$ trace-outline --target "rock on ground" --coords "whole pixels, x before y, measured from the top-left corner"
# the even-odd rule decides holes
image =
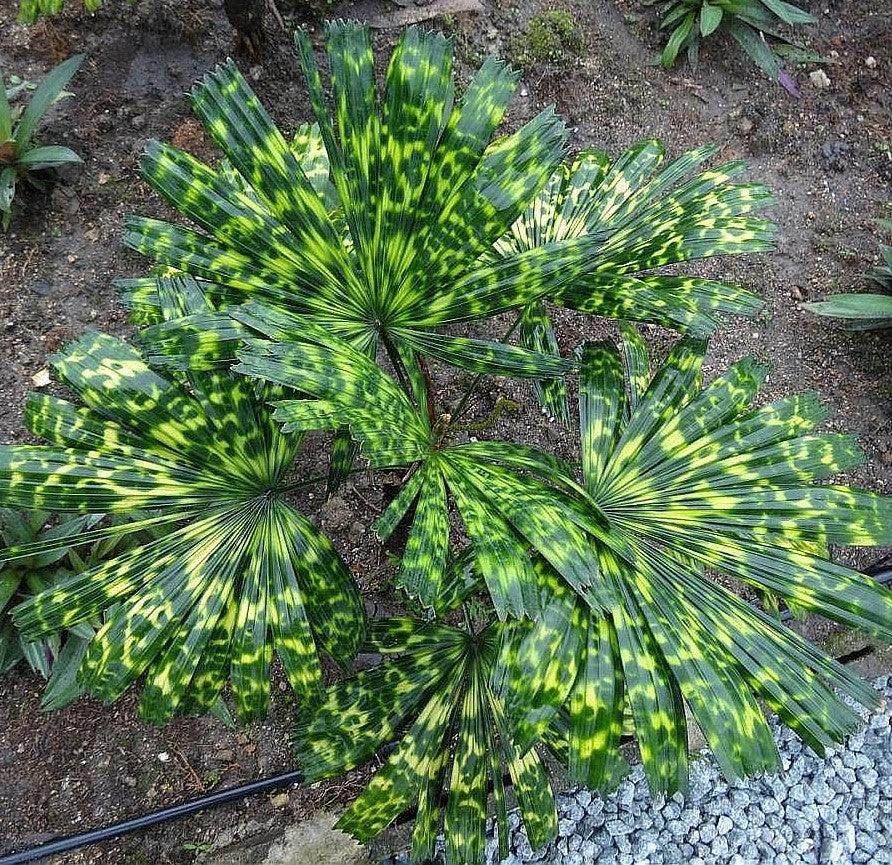
[[[299,822],[286,829],[285,835],[270,848],[269,853],[261,865],[372,865],[365,851],[356,841],[333,827],[337,815],[323,813],[314,818]]]

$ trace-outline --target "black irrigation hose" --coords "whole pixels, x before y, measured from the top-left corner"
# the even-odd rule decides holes
[[[249,796],[304,782],[301,771],[291,771],[220,791],[118,823],[83,833],[48,842],[0,857],[0,865],[19,865],[53,855],[69,852],[94,843],[110,840],[166,822],[184,817],[212,807],[239,801]],[[874,577],[881,584],[892,583],[892,566],[887,558],[877,565],[865,569],[864,573]],[[782,621],[789,621],[793,615],[785,609],[781,615]]]
[[[244,785],[230,788],[102,828],[44,843],[0,858],[0,865],[18,865],[53,855],[69,852],[88,845],[112,839],[162,823],[190,815],[199,811],[220,805],[238,801],[246,797],[303,782],[303,773],[297,770],[286,773],[261,779]]]

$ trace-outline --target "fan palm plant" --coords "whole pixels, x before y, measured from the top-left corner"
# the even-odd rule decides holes
[[[378,620],[370,626],[366,650],[381,654],[383,663],[331,688],[319,709],[300,718],[296,737],[299,759],[308,779],[324,778],[365,762],[378,748],[403,737],[362,794],[341,817],[337,826],[363,841],[371,840],[412,804],[417,803],[411,862],[432,860],[441,823],[445,823],[447,861],[455,863],[478,863],[482,858],[488,796],[491,790],[502,858],[508,855],[505,774],[509,778],[531,842],[537,848],[555,837],[557,816],[544,762],[535,748],[517,748],[512,711],[522,693],[527,706],[563,699],[575,673],[584,618],[546,567],[537,567],[546,604],[539,621],[488,621],[477,627],[467,618],[463,627],[403,618]],[[436,605],[442,616],[459,607],[476,588],[475,580],[457,582],[455,569]]]
[[[282,436],[263,402],[275,394],[223,370],[166,378],[152,371],[135,348],[115,338],[90,332],[53,359],[53,369],[84,401],[83,407],[46,395],[31,395],[25,411],[30,430],[52,444],[0,447],[0,502],[11,506],[81,514],[146,512],[141,520],[80,532],[79,541],[115,536],[162,524],[171,527],[163,536],[59,582],[12,610],[16,625],[32,640],[87,621],[117,605],[88,647],[80,673],[89,691],[106,700],[114,700],[144,672],[147,677],[140,710],[150,719],[165,720],[178,710],[213,707],[230,673],[238,714],[244,721],[262,715],[269,697],[269,662],[275,649],[295,692],[312,701],[323,682],[316,647],[342,662],[350,661],[363,634],[364,610],[349,572],[326,537],[282,498],[301,436]],[[163,307],[168,315],[185,313],[204,301],[185,280],[167,281]],[[0,553],[1,560],[33,556],[73,541],[63,536],[13,547]]]
[[[608,518],[590,538],[598,563],[598,603],[568,591],[546,593],[541,621],[549,621],[553,643],[530,654],[506,653],[497,667],[496,707],[488,710],[507,719],[502,737],[516,754],[532,754],[539,743],[552,747],[578,782],[606,790],[617,782],[624,764],[619,748],[625,706],[629,706],[647,777],[655,794],[685,789],[687,777],[686,703],[728,777],[777,768],[777,750],[759,700],[819,752],[855,728],[860,719],[839,697],[847,694],[866,706],[876,703],[876,693],[853,674],[708,575],[714,571],[886,640],[892,638],[892,592],[826,558],[827,544],[880,545],[892,541],[892,502],[880,496],[842,486],[813,484],[857,464],[863,456],[849,436],[812,434],[825,412],[812,395],[787,398],[757,409],[749,407],[766,372],[752,361],[742,361],[704,389],[700,380],[704,344],[683,339],[653,378],[644,344],[635,330],[625,328],[622,352],[608,345],[586,345],[580,357],[580,408],[582,471],[585,491],[578,504]],[[336,773],[360,761],[401,728],[410,708],[400,701],[435,695],[388,763],[380,785],[373,782],[341,824],[362,839],[378,831],[419,795],[422,851],[428,850],[430,782],[443,767],[440,751],[449,720],[464,697],[447,677],[465,662],[454,646],[469,637],[433,630],[418,639],[419,661],[412,640],[394,641],[404,658],[332,690],[321,715],[300,728],[297,743],[315,777]],[[461,731],[447,739],[456,750],[453,767],[473,758],[484,764],[486,722],[479,722],[480,741],[471,741]],[[477,862],[481,841],[467,842],[468,823],[454,836],[447,819],[447,842],[454,862]],[[242,353],[244,371],[262,375],[263,349],[251,344]],[[534,811],[531,841],[544,844],[554,827],[540,819],[546,804]],[[348,711],[355,713],[356,745],[333,720]],[[531,565],[543,590],[556,575],[540,557]],[[347,420],[371,450],[375,445],[361,433],[372,412],[362,420]],[[557,487],[573,486],[555,465],[550,482]],[[500,766],[498,746],[489,742],[490,766]],[[434,733],[420,720],[436,712],[439,726]],[[286,419],[298,412],[288,403],[277,412]],[[482,832],[482,807],[476,811],[475,832]],[[414,532],[427,532],[418,512]],[[390,719],[379,737],[380,716]],[[426,659],[441,651],[444,661]]]
[[[850,436],[812,433],[826,412],[812,394],[786,398],[756,409],[750,407],[767,370],[750,360],[742,361],[704,388],[700,384],[703,344],[683,339],[652,379],[646,350],[636,331],[626,328],[623,352],[604,344],[584,346],[580,369],[580,413],[582,472],[585,487],[611,525],[605,542],[599,542],[600,572],[621,602],[605,617],[591,616],[585,662],[563,719],[547,735],[566,742],[570,768],[581,782],[603,786],[613,780],[624,698],[631,707],[644,765],[653,791],[683,790],[686,782],[686,702],[725,773],[733,777],[777,768],[774,740],[757,700],[761,700],[819,753],[860,723],[835,690],[869,706],[877,695],[848,670],[708,576],[717,573],[883,639],[892,639],[892,593],[872,580],[826,559],[827,544],[874,545],[892,540],[892,503],[885,497],[840,485],[814,484],[860,463],[864,456]]]
[[[86,652],[81,680],[102,698],[113,699],[144,672],[143,711],[158,721],[188,707],[210,708],[230,675],[240,717],[256,718],[266,706],[273,649],[303,701],[297,740],[308,778],[325,777],[360,763],[386,742],[399,738],[396,749],[340,825],[366,840],[417,801],[414,856],[428,857],[443,819],[450,861],[471,864],[481,857],[489,785],[505,843],[505,768],[512,780],[533,844],[553,837],[556,820],[539,749],[550,746],[580,782],[607,787],[623,770],[618,748],[627,705],[653,790],[681,789],[686,778],[685,702],[730,775],[768,768],[776,758],[759,699],[817,749],[847,732],[856,720],[833,689],[868,703],[871,689],[706,574],[713,571],[888,639],[892,610],[889,592],[825,558],[828,544],[892,541],[890,501],[863,491],[814,483],[856,463],[858,448],[846,437],[808,434],[823,414],[811,396],[750,408],[764,371],[749,360],[702,388],[703,337],[723,312],[753,313],[752,294],[699,278],[651,271],[700,256],[766,249],[772,226],[752,214],[768,197],[760,186],[730,183],[740,166],[724,166],[684,180],[711,152],[697,149],[658,171],[662,148],[646,141],[612,164],[595,152],[560,168],[565,128],[547,111],[512,135],[491,141],[515,85],[512,72],[488,60],[454,108],[450,46],[439,36],[407,31],[390,61],[383,100],[377,97],[368,32],[342,22],[326,28],[335,110],[329,114],[307,36],[298,38],[317,122],[287,143],[231,63],[208,75],[192,94],[196,109],[227,157],[214,168],[163,144],[150,144],[143,165],[147,177],[199,230],[143,218],[130,221],[128,243],[162,264],[165,274],[124,285],[146,352],[93,333],[56,357],[55,370],[82,397],[84,408],[44,395],[29,399],[28,424],[52,444],[0,448],[0,504],[81,514],[140,512],[131,528],[93,527],[82,539],[113,537],[146,526],[167,526],[165,536],[50,588],[14,610],[15,622],[33,639],[112,610]],[[351,437],[370,470],[401,469],[403,485],[375,523],[382,540],[409,524],[396,579],[426,618],[366,622],[357,590],[329,541],[287,502],[292,464],[306,432],[333,430],[342,470]],[[579,367],[582,470],[530,446],[465,439],[454,417],[438,411],[426,356],[481,373],[554,380]],[[624,324],[621,350],[594,344],[568,360],[557,355],[545,300],[619,318],[655,321],[689,333],[654,377],[640,336]],[[522,347],[441,332],[444,327],[510,309],[521,310]],[[384,657],[379,666],[323,691],[318,650],[347,662],[362,644]],[[40,554],[69,539],[12,547],[0,561]]]
[[[527,364],[555,373],[556,366],[519,349],[431,333],[439,325],[494,313],[515,304],[515,294],[536,290],[520,272],[519,262],[509,269],[475,268],[474,262],[508,227],[560,161],[567,130],[553,112],[547,110],[520,130],[488,147],[515,85],[516,76],[503,64],[489,60],[469,85],[460,107],[452,107],[451,51],[445,38],[411,29],[403,36],[388,69],[385,99],[378,105],[368,30],[356,24],[336,22],[326,29],[335,108],[329,116],[308,38],[301,33],[298,43],[338,202],[338,212],[331,215],[297,159],[234,65],[228,62],[193,90],[193,107],[241,179],[241,184],[169,146],[151,143],[143,162],[143,174],[171,203],[196,222],[206,234],[145,218],[129,220],[127,243],[156,260],[222,286],[229,298],[256,298],[285,311],[295,311],[370,354],[383,346],[397,365],[413,364],[417,350],[477,370],[482,349],[488,371],[516,373]],[[559,258],[567,268],[581,257],[575,248]]]
[[[377,96],[368,31],[355,23],[328,24],[326,42],[334,100],[329,111],[307,35],[299,34],[298,45],[338,205],[333,213],[301,163],[231,62],[219,68],[192,91],[194,108],[233,169],[220,172],[169,146],[151,142],[142,163],[145,178],[200,230],[143,218],[130,219],[125,242],[156,261],[212,283],[222,307],[251,297],[279,310],[296,312],[373,357],[381,346],[396,367],[414,368],[426,356],[474,371],[539,378],[563,375],[567,368],[548,353],[441,332],[443,327],[490,316],[548,295],[575,307],[688,323],[717,306],[750,313],[754,304],[737,293],[724,303],[706,281],[636,284],[630,275],[694,257],[763,250],[770,246],[771,226],[751,213],[769,199],[762,187],[727,183],[735,168],[706,173],[676,189],[677,182],[711,152],[700,150],[656,174],[663,151],[651,141],[609,168],[600,160],[603,184],[585,204],[590,218],[583,231],[558,231],[537,245],[497,245],[500,255],[489,254],[559,168],[566,135],[564,124],[548,109],[511,135],[491,140],[515,89],[516,75],[502,63],[489,59],[468,84],[460,103],[454,106],[450,45],[442,36],[407,29],[390,61],[382,99]],[[636,291],[624,302],[617,296],[633,285]]]

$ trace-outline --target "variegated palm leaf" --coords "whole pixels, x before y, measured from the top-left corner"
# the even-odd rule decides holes
[[[545,301],[609,318],[653,322],[701,337],[713,332],[720,314],[754,315],[762,306],[758,298],[748,291],[709,278],[660,273],[658,268],[713,256],[759,252],[771,248],[772,224],[754,215],[772,201],[769,191],[759,184],[734,182],[747,166],[740,160],[692,174],[717,153],[717,148],[703,145],[664,165],[664,146],[657,140],[645,140],[629,149],[614,161],[598,150],[583,150],[572,163],[561,164],[539,194],[487,255],[487,259],[510,257],[578,237],[597,240],[594,266],[586,273],[525,306],[521,322],[521,344],[539,352],[559,353]],[[565,382],[555,379],[536,383],[537,392],[545,410],[569,423]]]
[[[32,639],[73,626],[117,605],[89,647],[80,671],[85,687],[104,700],[114,700],[143,673],[146,680],[140,709],[152,720],[164,720],[178,710],[211,707],[230,676],[239,716],[246,720],[263,715],[268,700],[270,659],[275,650],[295,691],[308,701],[318,696],[322,676],[316,649],[323,649],[341,663],[350,660],[362,636],[364,609],[351,577],[329,540],[284,500],[289,471],[301,439],[281,434],[264,402],[277,392],[226,372],[195,372],[172,381],[151,370],[137,350],[116,338],[90,332],[53,359],[54,371],[82,398],[83,407],[47,395],[31,395],[25,415],[31,431],[52,443],[48,446],[16,445],[0,447],[0,504],[70,513],[147,514],[142,520],[82,533],[81,541],[163,524],[172,528],[160,538],[129,551],[47,590],[14,610],[15,623]],[[164,300],[166,315],[182,314],[203,301],[184,285]],[[45,543],[4,550],[1,559],[33,554],[51,547]]]
[[[558,460],[534,449],[502,442],[443,443],[442,430],[432,426],[424,407],[425,390],[423,381],[410,381],[421,409],[415,407],[406,392],[369,357],[298,316],[289,317],[252,303],[231,311],[235,320],[268,336],[270,340],[247,339],[235,370],[316,398],[277,400],[274,416],[288,433],[348,426],[372,468],[410,467],[408,480],[375,525],[379,536],[386,539],[415,504],[415,513],[398,579],[399,585],[429,608],[440,594],[450,534],[448,496],[452,498],[473,546],[476,558],[499,617],[537,615],[541,610],[541,586],[528,555],[529,546],[536,550],[586,602],[600,609],[607,603],[587,533],[597,533],[602,523],[593,504],[584,509],[575,498],[586,493],[570,479]],[[562,478],[563,489],[548,483],[551,476]]]
[[[320,186],[321,154],[307,167],[308,154],[318,150],[312,141],[291,148],[231,61],[209,74],[192,92],[194,109],[228,160],[224,170],[217,170],[170,146],[151,141],[141,164],[145,178],[178,210],[197,224],[197,229],[136,217],[127,224],[126,244],[159,262],[207,281],[224,306],[234,300],[256,299],[280,310],[295,312],[373,356],[381,345],[410,367],[421,354],[477,371],[540,377],[555,374],[554,361],[522,348],[437,333],[443,325],[483,317],[520,305],[590,269],[595,240],[583,237],[487,263],[480,257],[513,223],[560,163],[567,129],[549,109],[512,134],[492,141],[516,85],[516,74],[497,60],[488,60],[470,82],[459,105],[453,105],[452,49],[445,37],[407,29],[390,60],[383,95],[377,93],[369,31],[357,23],[334,22],[325,27],[334,103],[328,108],[308,36],[301,32],[297,40],[330,176],[328,196]],[[203,324],[227,328],[218,318]]]
[[[329,162],[317,124],[303,123],[298,129],[289,146],[290,151],[310,185],[317,193],[333,219],[337,219],[339,205],[336,192],[329,176]],[[161,309],[162,282],[167,278],[184,276],[175,268],[164,265],[158,265],[153,276],[117,279],[115,285],[119,288],[121,300],[130,312],[130,322],[142,326],[158,324],[164,321]],[[189,277],[193,290],[200,290],[209,306],[215,311],[241,299],[242,293],[204,279]],[[218,168],[220,175],[233,187],[256,200],[250,186],[232,166],[228,159],[223,158]],[[148,148],[150,152],[157,146],[151,142]]]
[[[813,395],[802,395],[751,408],[766,369],[744,359],[705,387],[701,386],[702,343],[683,339],[651,380],[646,348],[635,331],[626,327],[622,354],[605,344],[587,344],[581,358],[580,413],[582,466],[585,486],[610,522],[606,543],[598,542],[601,573],[621,603],[606,616],[590,615],[581,672],[567,706],[546,737],[567,757],[572,774],[583,783],[607,787],[616,780],[624,702],[630,704],[643,760],[652,789],[663,792],[683,788],[687,779],[686,703],[727,776],[737,776],[777,768],[777,753],[760,701],[818,752],[850,732],[860,721],[839,697],[844,693],[869,706],[877,694],[849,670],[708,575],[712,572],[775,594],[804,609],[887,640],[892,639],[892,593],[869,578],[826,559],[827,544],[868,545],[892,542],[892,499],[844,486],[816,483],[857,464],[863,456],[850,436],[812,432],[826,413]],[[519,739],[521,748],[545,726],[540,716]]]
[[[536,748],[518,749],[514,743],[512,710],[517,704],[548,705],[565,697],[574,675],[582,618],[565,596],[560,603],[547,605],[542,620],[490,624],[478,633],[440,623],[424,623],[409,619],[378,620],[370,625],[367,650],[385,656],[381,664],[331,688],[319,709],[300,720],[296,738],[297,755],[308,781],[332,776],[364,763],[380,748],[400,738],[395,749],[337,825],[361,841],[369,841],[413,805],[417,804],[411,856],[413,864],[431,860],[441,823],[445,824],[447,862],[451,865],[478,865],[483,858],[488,797],[491,793],[503,859],[507,854],[508,833],[504,776],[508,774],[532,846],[536,849],[554,838],[558,824],[548,776]],[[543,585],[549,585],[559,594],[568,592],[543,575]],[[462,602],[463,593],[453,594],[452,606]]]

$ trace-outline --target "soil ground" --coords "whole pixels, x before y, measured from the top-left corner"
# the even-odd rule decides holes
[[[758,321],[729,321],[709,348],[708,373],[752,352],[771,364],[767,397],[813,387],[835,410],[828,426],[857,434],[869,458],[852,479],[873,490],[892,492],[892,408],[888,334],[846,332],[808,317],[800,303],[835,291],[864,290],[863,271],[877,259],[880,236],[874,220],[889,214],[892,167],[892,20],[886,0],[829,0],[807,3],[820,21],[803,32],[812,47],[831,58],[829,90],[812,87],[806,69],[797,70],[803,97],[797,101],[766,80],[732,45],[721,42],[704,50],[696,77],[682,64],[670,73],[652,65],[658,43],[651,17],[633,0],[506,4],[492,0],[482,14],[446,15],[432,22],[455,37],[458,73],[465,79],[487,53],[518,57],[526,64],[522,86],[506,122],[513,127],[552,102],[573,128],[572,149],[595,145],[615,155],[642,137],[661,137],[670,155],[708,140],[721,145],[723,158],[747,158],[751,177],[767,183],[777,195],[778,249],[775,254],[704,263],[704,271],[746,285],[764,295],[767,311]],[[12,0],[0,0],[0,68],[34,79],[77,50],[90,56],[70,87],[77,95],[55,109],[45,132],[47,142],[68,144],[84,157],[84,167],[67,173],[50,193],[32,197],[0,245],[0,441],[24,440],[21,401],[50,354],[89,326],[124,335],[130,331],[111,279],[146,273],[147,264],[119,244],[126,213],[161,215],[168,210],[137,175],[137,157],[148,137],[169,140],[207,159],[214,150],[190,112],[187,94],[193,80],[232,54],[284,129],[311,117],[289,37],[270,23],[260,55],[249,59],[236,45],[220,4],[211,0],[110,0],[93,16],[76,5],[57,18],[28,28],[15,24]],[[214,719],[185,719],[159,729],[139,720],[132,697],[108,708],[86,699],[52,716],[39,712],[40,679],[18,670],[0,681],[0,853],[54,836],[90,828],[291,767],[289,737],[293,714],[288,692],[277,690],[268,720],[242,730],[230,730]],[[339,781],[257,798],[66,857],[66,863],[187,863],[253,835],[277,836],[294,817],[332,809],[356,795],[368,768]],[[335,500],[307,499],[302,503],[321,520],[373,602],[387,605],[388,564],[368,529],[382,496],[381,481],[359,475]],[[571,434],[541,417],[525,385],[497,380],[473,399],[471,420],[490,418],[499,398],[514,400],[519,409],[500,413],[491,431],[569,454],[575,446]],[[572,46],[549,57],[528,57],[526,27],[531,18],[556,7],[568,12],[576,31]],[[610,327],[583,315],[557,314],[562,348],[609,333]],[[370,1],[332,7],[329,16],[370,18],[389,8]],[[466,379],[434,370],[447,402],[456,399]],[[376,46],[385,58],[399,31],[376,30]],[[651,344],[663,352],[672,340],[667,332],[646,328]],[[877,553],[841,554],[848,561],[864,565]],[[316,14],[302,9],[293,20],[319,26]],[[494,321],[490,333],[501,334],[505,323]]]

